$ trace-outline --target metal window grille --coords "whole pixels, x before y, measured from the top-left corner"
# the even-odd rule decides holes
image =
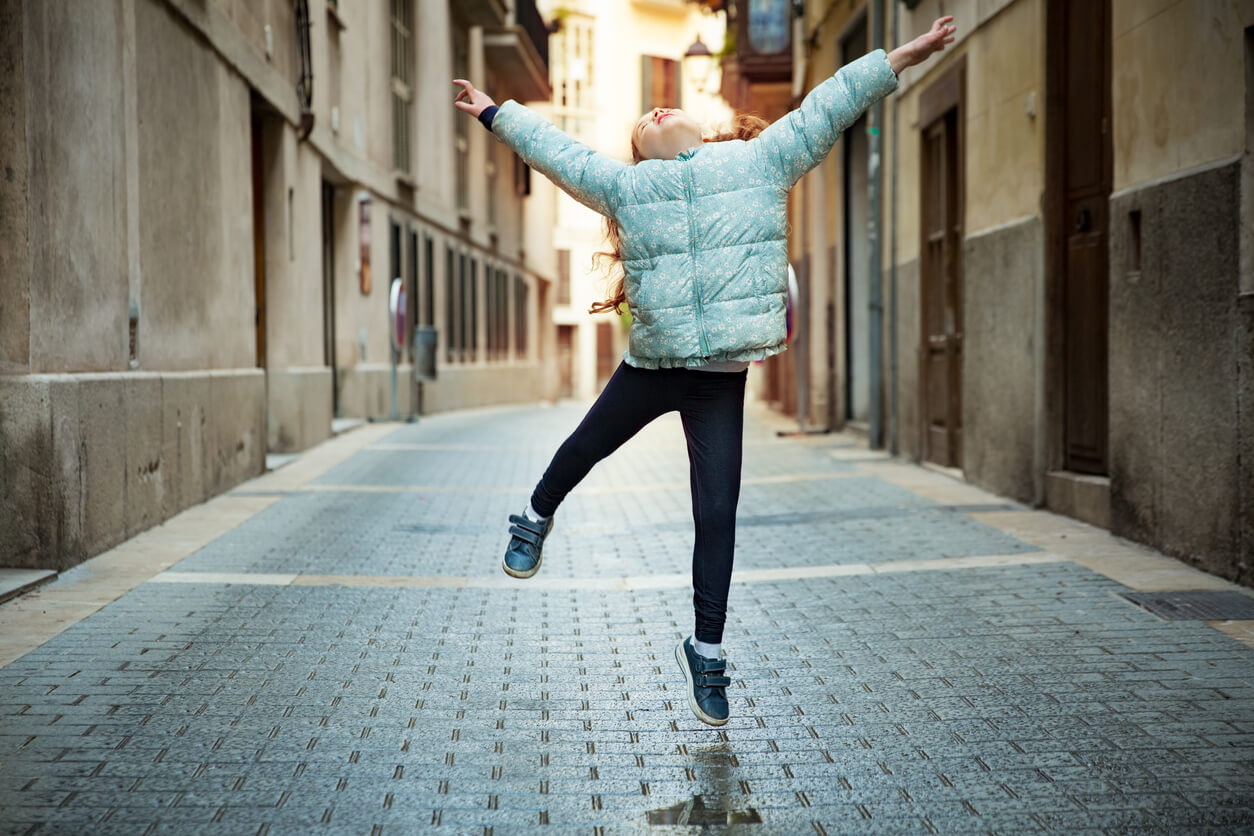
[[[391,77],[394,165],[396,170],[406,173],[411,173],[411,118],[413,94],[411,84],[413,60],[411,20],[411,0],[391,0],[392,60]]]

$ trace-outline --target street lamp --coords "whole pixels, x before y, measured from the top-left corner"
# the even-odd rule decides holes
[[[693,80],[695,88],[699,94],[704,92],[715,64],[715,56],[703,42],[698,34],[694,43],[690,45],[684,54],[682,61],[685,71]]]

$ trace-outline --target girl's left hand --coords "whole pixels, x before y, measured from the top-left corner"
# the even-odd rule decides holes
[[[946,44],[954,43],[956,26],[952,24],[953,16],[946,16],[936,20],[929,31],[910,42],[894,50],[888,57],[895,74],[906,68],[921,63],[934,53],[943,50]]]
[[[461,79],[455,79],[453,83],[461,85],[463,89],[457,95],[454,102],[455,106],[477,118],[483,110],[495,104],[491,97],[475,88],[471,82]]]

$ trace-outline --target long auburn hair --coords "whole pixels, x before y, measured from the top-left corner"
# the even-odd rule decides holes
[[[609,278],[607,299],[590,305],[589,314],[613,311],[619,314],[623,313],[621,308],[626,302],[621,231],[618,223],[612,217],[604,216],[604,231],[610,249],[595,253],[593,257],[594,266],[609,263],[605,270]],[[703,138],[703,142],[717,142],[733,140],[749,140],[754,138],[769,125],[767,121],[753,114],[736,114],[730,128],[713,136]],[[631,145],[634,164],[640,162],[643,157],[633,138]]]

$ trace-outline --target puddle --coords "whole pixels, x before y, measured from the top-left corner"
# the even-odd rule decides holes
[[[761,823],[762,819],[757,810],[753,808],[730,810],[707,806],[703,797],[698,795],[687,801],[669,807],[647,812],[647,822],[651,825],[692,825],[696,826]]]

